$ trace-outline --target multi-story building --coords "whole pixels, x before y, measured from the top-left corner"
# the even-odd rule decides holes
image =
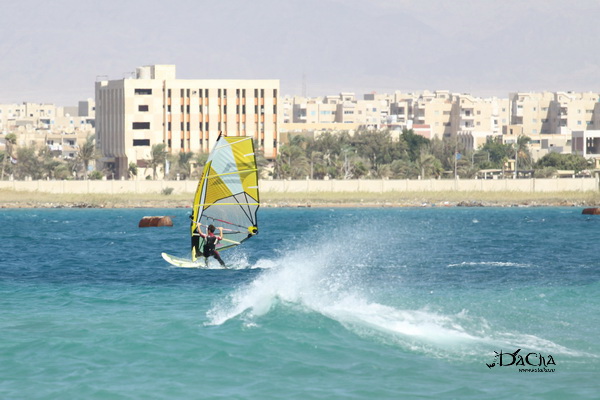
[[[569,135],[574,131],[579,130],[594,129],[595,121],[599,119],[597,108],[598,98],[598,93],[550,92],[540,93],[511,93],[509,97],[512,104],[511,115],[511,124],[522,125],[524,134],[528,136],[543,134],[556,134]]]
[[[228,136],[253,136],[266,158],[273,158],[277,155],[279,123],[279,80],[192,80],[176,79],[175,65],[151,65],[137,68],[135,78],[96,82],[96,129],[98,146],[103,155],[102,162],[104,167],[114,171],[116,177],[127,177],[128,164],[132,162],[143,167],[151,157],[152,145],[164,143],[169,153],[188,152],[209,152],[220,134]]]
[[[413,118],[413,105],[417,97],[411,93],[405,94],[398,91],[391,96],[390,97],[388,122],[402,126],[406,126]]]
[[[600,168],[600,130],[588,130],[584,131],[574,131],[572,134],[572,153],[580,155],[587,159],[592,159],[594,163],[594,168]]]
[[[511,125],[519,125],[523,127],[523,134],[527,136],[537,135],[543,133],[556,133],[556,129],[552,125],[552,110],[554,99],[554,93],[548,92],[540,93],[512,93],[508,95],[511,102]]]
[[[77,107],[62,107],[51,104],[25,103],[19,104],[0,104],[0,132],[4,134],[12,133],[16,135],[16,147],[33,147],[40,149],[45,146],[56,156],[65,159],[71,159],[76,157],[79,150],[79,145],[85,141],[87,137],[94,134],[94,105],[92,99],[81,103],[86,103],[88,108],[86,115],[80,115]]]
[[[594,115],[598,99],[598,94],[589,92],[585,93],[563,92],[556,92],[554,95],[554,100],[550,109],[551,132],[542,132],[545,133],[551,133],[570,134],[575,131],[588,130],[594,130]]]
[[[412,119],[414,124],[421,125],[426,124],[430,126],[432,138],[437,138],[441,139],[445,137],[449,137],[453,135],[452,126],[452,119],[451,114],[455,106],[452,100],[452,95],[447,91],[437,91],[433,92],[425,91],[413,102],[412,109]]]
[[[496,137],[502,135],[502,127],[508,123],[509,108],[508,99],[489,98],[484,99],[465,94],[453,95],[453,102],[455,106],[452,111],[451,124],[452,130],[452,135],[457,135],[460,141],[465,144],[466,148],[472,149],[476,149],[485,144],[489,137]]]

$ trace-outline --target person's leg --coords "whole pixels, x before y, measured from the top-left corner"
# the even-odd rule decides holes
[[[218,252],[219,251],[214,251],[213,254],[214,258],[217,259],[221,266],[225,266],[225,264],[221,258]]]

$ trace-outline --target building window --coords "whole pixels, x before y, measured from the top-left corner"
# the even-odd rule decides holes
[[[143,112],[148,112],[149,110],[149,106],[147,105],[139,105],[138,107],[138,111]]]
[[[150,140],[148,139],[134,139],[133,142],[133,146],[149,146],[150,144]]]
[[[152,89],[141,88],[137,88],[135,89],[134,90],[134,94],[137,95],[152,95]]]
[[[132,127],[134,130],[145,129],[150,129],[150,122],[134,122],[132,123]]]

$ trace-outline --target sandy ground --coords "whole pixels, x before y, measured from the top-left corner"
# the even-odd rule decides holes
[[[396,192],[374,193],[358,192],[344,193],[266,193],[261,195],[261,207],[412,207],[435,206],[485,206],[500,207],[523,206],[576,206],[589,207],[600,206],[600,193],[590,192],[531,193],[511,192]],[[68,194],[54,195],[49,193],[31,192],[20,192],[9,190],[0,190],[0,208],[190,208],[193,198],[191,194],[166,195],[160,194],[119,194],[115,195],[103,194]]]

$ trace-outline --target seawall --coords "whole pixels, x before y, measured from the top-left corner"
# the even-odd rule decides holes
[[[369,193],[402,192],[507,192],[534,193],[571,192],[600,192],[599,177],[592,178],[518,179],[497,180],[493,179],[425,180],[260,180],[259,186],[262,193],[288,193],[365,192]],[[197,187],[197,181],[147,181],[105,180],[69,181],[35,180],[37,181],[0,181],[0,189],[7,189],[17,191],[63,194],[83,194],[100,193],[109,194],[132,193],[160,193],[169,187],[173,193],[183,194],[194,193]]]

